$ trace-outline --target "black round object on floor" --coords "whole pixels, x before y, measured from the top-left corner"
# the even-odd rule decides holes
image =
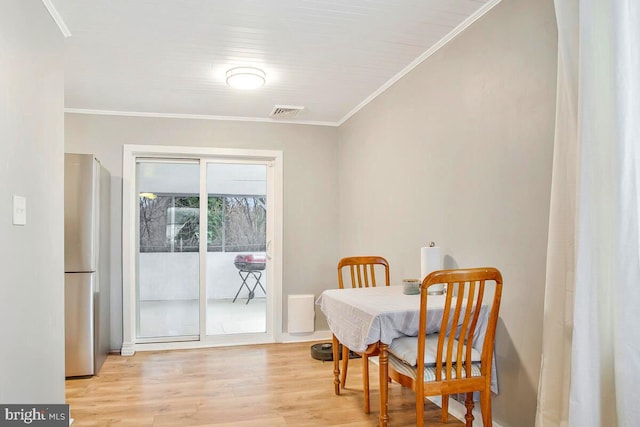
[[[310,353],[311,351],[311,357],[317,360],[326,361],[333,361],[333,350],[332,343],[319,343],[311,346]],[[352,351],[349,351],[349,358],[359,358],[360,356]],[[339,345],[339,351],[340,359],[342,359],[342,345]]]
[[[332,343],[319,343],[311,346],[311,357],[317,360],[326,361],[333,361],[333,352]],[[341,355],[341,345],[338,353]]]

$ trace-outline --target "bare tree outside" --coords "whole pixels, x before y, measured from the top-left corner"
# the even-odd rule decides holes
[[[235,196],[225,198],[226,213],[225,218],[225,232],[227,251],[266,251],[266,197],[258,197]]]
[[[200,238],[199,221],[199,197],[194,194],[183,194],[175,195],[142,193],[140,197],[140,252],[191,252],[198,251]],[[207,246],[209,252],[219,252],[262,251],[266,250],[266,198],[262,196],[209,196],[208,201],[208,224]]]
[[[140,214],[140,252],[164,252],[168,250],[166,239],[167,209],[171,206],[172,202],[171,197],[157,197],[154,195],[141,195],[139,208]]]

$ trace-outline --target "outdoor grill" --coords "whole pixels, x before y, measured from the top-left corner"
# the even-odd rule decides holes
[[[266,293],[265,289],[260,282],[262,273],[266,266],[266,258],[265,254],[238,254],[234,260],[234,264],[237,269],[242,282],[233,300],[234,303],[245,286],[249,292],[246,304],[255,297],[255,289],[259,286]],[[247,280],[250,276],[254,278],[255,282],[252,289],[247,282]]]
[[[266,256],[263,254],[238,254],[234,260],[234,264],[238,270],[245,271],[260,271],[265,269],[266,263]]]

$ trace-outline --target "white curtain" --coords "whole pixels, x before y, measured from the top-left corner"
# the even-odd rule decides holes
[[[640,426],[640,277],[640,0],[555,0],[558,29],[558,87],[556,125],[543,331],[543,352],[536,421],[538,427],[561,426]]]

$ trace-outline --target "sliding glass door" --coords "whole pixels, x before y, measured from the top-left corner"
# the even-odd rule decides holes
[[[200,165],[198,161],[140,159],[137,164],[137,177],[139,204],[139,238],[137,296],[137,338],[151,340],[199,339],[200,331],[200,258],[199,249]]]
[[[207,335],[262,333],[266,332],[266,317],[268,284],[267,279],[267,168],[265,164],[230,162],[208,162],[206,166],[208,244],[206,265]]]
[[[140,158],[136,162],[138,246],[136,265],[136,342],[147,343],[215,339],[231,335],[265,334],[268,328],[270,244],[269,233],[271,229],[268,189],[269,163],[264,161],[201,158],[192,159]]]

